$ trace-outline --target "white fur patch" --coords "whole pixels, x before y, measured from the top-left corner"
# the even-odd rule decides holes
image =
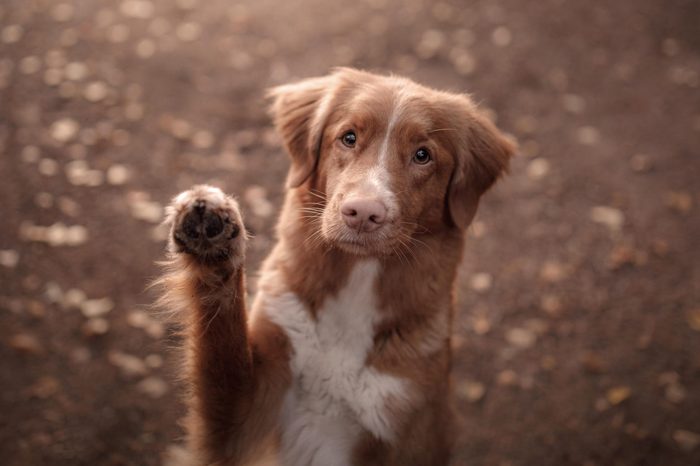
[[[387,124],[386,132],[379,151],[379,155],[377,164],[369,170],[366,178],[368,186],[362,192],[375,192],[385,204],[390,212],[394,212],[398,205],[395,194],[390,188],[391,182],[391,178],[389,168],[389,149],[392,134],[403,109],[402,98],[402,94],[398,93],[392,109],[392,112]]]
[[[286,332],[293,347],[291,366],[294,379],[293,384],[286,396],[281,417],[282,433],[282,447],[281,462],[286,465],[311,465],[326,466],[350,464],[352,449],[363,428],[385,441],[391,441],[395,435],[386,407],[388,399],[400,400],[408,398],[408,387],[405,380],[379,372],[364,365],[367,355],[373,345],[374,327],[380,317],[377,307],[375,285],[380,266],[377,260],[367,260],[356,265],[343,289],[334,297],[327,299],[318,313],[318,319],[314,320],[310,313],[294,294],[289,292],[278,296],[260,296],[263,302],[262,311]]]

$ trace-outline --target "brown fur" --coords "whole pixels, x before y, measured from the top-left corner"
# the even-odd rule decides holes
[[[380,76],[351,69],[341,69],[330,75],[272,89],[272,116],[293,161],[287,182],[289,189],[277,229],[279,241],[262,267],[261,292],[270,297],[292,290],[315,317],[325,300],[342,289],[355,263],[364,255],[380,257],[382,268],[376,291],[383,320],[374,333],[374,347],[367,356],[366,365],[413,382],[409,400],[389,400],[387,412],[399,436],[392,445],[365,432],[354,449],[353,460],[357,465],[438,465],[447,463],[450,448],[449,405],[450,336],[453,317],[453,286],[462,251],[463,233],[473,218],[480,197],[506,169],[514,148],[476,108],[468,97],[435,91],[401,78]],[[284,331],[253,308],[254,321],[246,322],[243,265],[213,267],[183,254],[175,254],[168,289],[179,289],[187,309],[188,377],[192,382],[191,412],[188,430],[201,464],[241,464],[261,455],[262,448],[276,448],[278,413],[291,376],[288,360],[292,349]],[[386,139],[392,152],[387,167],[392,176],[391,189],[397,196],[396,211],[385,236],[361,245],[344,243],[338,204],[359,185],[377,159]],[[415,167],[405,158],[419,146],[428,148],[434,160],[429,166]],[[358,145],[350,151],[339,143],[339,136],[350,127],[358,133]],[[401,109],[388,139],[389,123],[398,105]]]

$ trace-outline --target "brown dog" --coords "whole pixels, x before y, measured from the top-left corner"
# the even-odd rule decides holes
[[[511,143],[480,113],[468,97],[438,91],[398,78],[341,68],[330,75],[272,89],[272,116],[292,159],[287,194],[277,230],[279,240],[262,267],[257,296],[250,310],[246,309],[243,265],[246,237],[236,202],[214,187],[200,186],[176,196],[170,209],[172,262],[163,280],[171,300],[184,307],[187,338],[187,376],[191,386],[188,432],[196,464],[367,465],[441,465],[448,461],[451,440],[449,399],[450,341],[453,316],[453,285],[462,251],[464,231],[474,217],[480,197],[506,169],[514,149]]]

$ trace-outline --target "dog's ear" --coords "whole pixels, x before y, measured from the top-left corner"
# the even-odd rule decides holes
[[[462,105],[461,118],[461,125],[456,125],[461,131],[456,149],[458,153],[456,166],[447,193],[448,212],[453,224],[462,229],[467,228],[471,222],[476,212],[480,198],[508,168],[510,158],[515,154],[515,144],[497,129],[491,121],[474,107],[470,100]]]
[[[276,129],[281,136],[285,146],[292,159],[291,165],[287,180],[287,188],[297,187],[304,183],[315,170],[321,150],[322,135],[331,106],[331,102],[334,94],[333,90],[337,81],[335,74],[323,77],[306,79],[296,83],[274,87],[268,91],[268,97],[272,99],[272,104],[270,110]]]

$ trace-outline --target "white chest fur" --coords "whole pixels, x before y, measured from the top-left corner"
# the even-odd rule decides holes
[[[285,330],[293,347],[291,363],[293,384],[286,396],[282,414],[282,465],[345,465],[350,463],[351,450],[363,428],[383,440],[391,441],[395,433],[387,412],[386,405],[388,398],[398,401],[407,397],[406,381],[365,366],[366,357],[373,344],[374,325],[380,320],[375,287],[380,265],[377,261],[369,260],[355,265],[345,287],[335,296],[324,301],[316,321],[293,292],[274,297],[264,296],[264,311],[270,319]]]

